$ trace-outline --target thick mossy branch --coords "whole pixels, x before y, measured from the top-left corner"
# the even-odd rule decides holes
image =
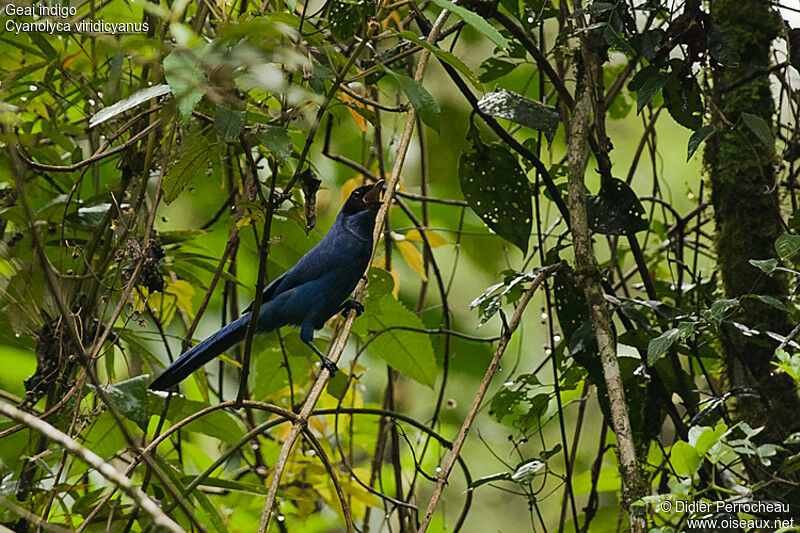
[[[717,262],[726,296],[733,297],[754,293],[779,297],[787,295],[786,282],[779,277],[763,275],[748,261],[776,257],[773,242],[783,231],[775,171],[776,157],[774,147],[767,146],[742,122],[742,112],[757,115],[772,125],[775,111],[768,73],[734,89],[726,89],[755,70],[769,67],[771,60],[771,44],[781,30],[781,20],[768,3],[759,1],[715,0],[711,2],[712,19],[730,35],[729,44],[740,57],[738,66],[714,70],[711,118],[719,132],[707,142],[704,157],[706,169],[711,185],[716,231]],[[738,330],[731,330],[722,338],[727,361],[728,377],[731,387],[754,387],[765,396],[766,402],[741,402],[740,415],[753,427],[768,425],[764,437],[777,442],[798,429],[797,411],[800,407],[794,384],[783,375],[772,376],[773,347],[741,334]],[[751,327],[786,334],[790,328],[789,318],[785,312],[755,300],[748,300],[743,305],[743,314],[736,319]]]

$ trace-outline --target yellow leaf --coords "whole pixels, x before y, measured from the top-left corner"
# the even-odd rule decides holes
[[[427,281],[427,276],[425,272],[423,257],[422,255],[412,243],[405,240],[397,241],[395,243],[403,258],[420,276],[425,281]]]
[[[248,215],[246,215],[236,221],[235,225],[236,225],[237,229],[241,230],[243,228],[249,225],[252,221],[252,217]]]
[[[324,435],[327,434],[327,425],[323,419],[319,417],[311,417],[308,421],[310,428],[315,430],[319,433]]]
[[[236,222],[236,226],[240,231],[244,227],[248,226],[252,223],[256,221],[264,221],[264,213],[255,213],[251,215],[245,215]]]
[[[349,111],[354,121],[362,132],[366,134],[366,121],[363,116],[362,116],[356,111],[352,108],[348,107],[348,111]]]
[[[165,290],[161,292],[156,292],[152,294],[147,298],[147,302],[151,307],[154,313],[163,327],[166,327],[171,322],[177,308],[177,296],[174,294],[166,292],[166,282],[165,285]]]
[[[396,300],[399,296],[399,289],[400,279],[398,271],[393,267],[390,272],[392,276],[394,283],[394,287],[392,293]]]
[[[61,67],[61,68],[65,69],[69,67],[71,65],[70,64],[83,52],[80,50],[69,56],[62,62]]]
[[[346,181],[342,187],[342,203],[344,203],[348,198],[353,191],[362,184],[363,180],[363,175],[359,174],[354,177]]]
[[[184,311],[191,316],[193,316],[192,303],[192,297],[195,291],[191,284],[184,280],[177,280],[173,281],[169,278],[165,278],[165,283],[166,281],[164,292],[175,296],[178,308]]]
[[[447,240],[432,230],[424,228],[425,234],[432,249],[438,247],[450,244]],[[419,242],[424,242],[418,229],[412,229],[405,234],[405,239],[407,240]]]
[[[241,363],[230,357],[224,354],[220,354],[218,357],[222,360],[236,367],[241,369],[242,367]]]
[[[133,291],[131,300],[133,309],[135,313],[144,313],[146,310],[146,300],[148,293],[147,289],[143,287],[141,289],[141,296],[139,291]],[[141,297],[144,296],[144,298]]]
[[[275,432],[275,437],[278,442],[285,442],[288,437],[289,433],[291,429],[291,424],[282,424]]]
[[[340,100],[348,105],[348,110],[359,128],[362,132],[366,133],[366,120],[351,106],[360,107],[365,107],[364,105],[355,100],[355,99],[344,93],[339,94]]]
[[[351,497],[364,505],[376,508],[382,508],[381,502],[378,497],[367,491],[357,483],[349,479],[349,475],[347,478],[340,478],[345,480],[341,485],[342,490],[346,495]],[[369,477],[369,472],[362,472],[362,475],[365,474]],[[365,469],[359,469],[363,471]]]

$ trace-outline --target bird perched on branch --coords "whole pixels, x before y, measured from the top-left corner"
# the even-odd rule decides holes
[[[381,206],[382,179],[377,184],[359,187],[352,192],[342,207],[333,225],[325,237],[289,270],[273,281],[264,289],[256,329],[261,334],[289,324],[300,327],[300,337],[320,358],[324,367],[334,374],[338,367],[313,344],[314,330],[322,328],[327,320],[339,312],[355,309],[358,315],[363,311],[363,305],[351,299],[347,299],[368,267],[371,256],[376,215]],[[149,385],[150,390],[168,390],[190,375],[195,370],[244,339],[251,316],[250,306],[242,317],[224,327],[183,354]]]

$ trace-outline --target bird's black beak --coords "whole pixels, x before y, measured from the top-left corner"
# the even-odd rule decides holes
[[[382,202],[381,193],[383,189],[385,184],[385,180],[380,180],[375,183],[369,191],[364,195],[363,199],[366,204],[371,207],[379,207]]]

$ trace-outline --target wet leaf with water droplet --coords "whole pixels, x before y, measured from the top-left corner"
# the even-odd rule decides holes
[[[533,129],[542,131],[549,142],[553,142],[559,123],[559,115],[555,108],[544,105],[539,102],[529,99],[508,90],[503,89],[484,95],[478,103],[478,106],[482,112],[496,117],[503,118]]]
[[[471,129],[468,138],[472,140],[471,148],[462,153],[459,163],[459,178],[462,191],[471,208],[491,229],[526,253],[532,225],[532,209],[530,184],[517,159],[506,146],[499,144],[486,145],[481,140],[476,130]]]

